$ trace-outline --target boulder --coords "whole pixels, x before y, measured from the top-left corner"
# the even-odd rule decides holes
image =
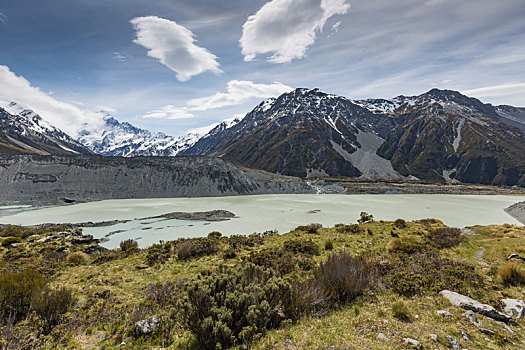
[[[493,307],[489,305],[481,303],[471,298],[452,291],[444,290],[439,294],[449,300],[454,306],[460,307],[466,310],[470,310],[480,314],[498,321],[501,321],[506,323],[513,322],[512,318],[504,314],[499,312]]]
[[[450,343],[450,348],[454,349],[455,350],[460,350],[461,348],[459,344],[456,339],[452,336],[448,336],[448,339]]]
[[[468,310],[463,314],[464,318],[471,322],[473,324],[477,327],[478,327],[482,324],[481,323],[474,312],[470,310]]]
[[[410,338],[406,337],[408,338],[403,338],[403,340],[407,345],[411,345],[412,347],[419,348],[421,347],[421,343],[418,341],[414,339]]]
[[[494,331],[490,330],[491,329],[479,328],[479,331],[484,334],[491,336],[494,335]]]
[[[160,321],[157,315],[154,316],[147,319],[136,322],[134,327],[136,335],[139,336],[149,334],[159,327],[160,323]]]
[[[512,317],[514,317],[518,319],[525,317],[525,303],[523,300],[513,299],[502,299],[501,302],[503,306],[503,311],[508,315]]]
[[[444,318],[451,318],[454,316],[451,313],[445,310],[438,310],[437,312],[436,310],[436,315],[441,316]]]

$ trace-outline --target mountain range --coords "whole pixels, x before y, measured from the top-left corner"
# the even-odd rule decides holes
[[[244,117],[229,123],[223,122],[203,136],[191,134],[178,138],[137,128],[128,123],[121,123],[109,115],[104,116],[105,126],[93,132],[83,131],[76,141],[49,125],[39,133],[50,137],[35,137],[37,128],[28,121],[42,125],[43,120],[30,110],[0,109],[3,124],[8,123],[10,132],[0,134],[0,146],[12,153],[94,153],[110,156],[188,156],[203,155],[220,157],[246,167],[259,169],[278,174],[302,177],[344,176],[372,180],[418,180],[453,183],[458,182],[525,186],[525,108],[509,106],[493,106],[455,91],[433,89],[418,96],[399,96],[389,100],[385,99],[352,100],[313,89],[300,88],[262,102]],[[56,140],[52,149],[46,148],[48,139]],[[37,150],[21,147],[20,142]]]

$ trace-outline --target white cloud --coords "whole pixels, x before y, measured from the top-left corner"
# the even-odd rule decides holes
[[[206,71],[211,71],[218,74],[222,72],[217,61],[217,57],[206,49],[197,45],[193,33],[188,29],[172,21],[154,16],[138,17],[131,20],[137,33],[137,37],[134,42],[148,49],[148,56],[155,58],[170,69],[177,73],[177,79],[180,81],[187,81],[193,76],[200,74]]]
[[[37,87],[31,86],[30,82],[23,77],[15,75],[6,65],[0,65],[0,99],[9,102],[14,102],[31,109],[53,125],[73,137],[77,137],[79,130],[83,128],[94,128],[103,125],[102,116],[92,111],[83,110],[71,104],[59,101],[42,91]]]
[[[213,95],[205,97],[193,99],[186,103],[195,111],[202,111],[241,104],[252,98],[264,98],[275,97],[294,89],[279,82],[275,82],[271,84],[257,84],[251,81],[245,81],[233,80],[227,83],[226,92],[218,92]]]
[[[127,57],[121,53],[119,52],[114,52],[113,54],[113,58],[118,61],[122,62],[126,62],[127,61]]]
[[[189,129],[187,132],[188,133],[203,135],[207,134],[207,133],[220,124],[221,123],[213,123],[213,124],[201,127]]]
[[[485,87],[467,90],[462,90],[463,93],[469,95],[479,97],[497,97],[506,96],[525,93],[525,83],[508,83],[504,84]]]
[[[259,54],[274,53],[269,59],[270,62],[279,63],[289,62],[303,57],[308,49],[316,40],[316,32],[322,30],[327,20],[334,15],[342,15],[347,13],[350,7],[346,0],[272,0],[263,5],[254,15],[250,16],[244,24],[240,44],[245,61],[252,61]]]
[[[195,117],[186,107],[179,108],[171,105],[167,105],[152,111],[143,116],[143,118],[154,118],[175,119],[187,119]]]
[[[4,12],[0,10],[0,23],[3,24],[7,24],[8,22],[8,18],[7,16]]]

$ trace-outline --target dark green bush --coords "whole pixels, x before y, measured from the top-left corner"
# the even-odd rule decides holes
[[[66,260],[68,264],[75,266],[85,265],[89,264],[90,260],[88,255],[85,253],[79,251],[71,253],[67,256]]]
[[[315,263],[311,257],[300,253],[296,254],[291,251],[287,251],[282,247],[280,248],[271,248],[263,249],[259,251],[250,253],[250,254],[246,260],[256,265],[265,267],[274,270],[277,274],[281,276],[292,273],[298,269],[306,271],[311,270],[315,265]]]
[[[19,317],[23,317],[29,310],[31,303],[31,299],[33,294],[43,288],[46,284],[45,280],[37,271],[31,270],[26,270],[21,272],[7,273],[0,273],[0,316],[6,316],[13,313]]]
[[[256,234],[252,234],[254,235],[247,236],[237,235],[233,235],[227,238],[227,241],[231,248],[236,249],[238,249],[246,247],[253,247],[258,245],[263,244],[264,240],[261,235]]]
[[[328,239],[327,241],[326,239],[324,246],[325,250],[333,250],[334,248],[332,240]]]
[[[52,289],[45,287],[33,294],[31,301],[31,307],[44,322],[44,333],[48,334],[54,326],[58,324],[62,315],[66,313],[74,303],[74,299],[70,289],[63,287],[59,289]]]
[[[401,229],[406,228],[407,224],[406,226],[406,221],[403,219],[399,218],[394,221],[394,226],[399,229]]]
[[[164,263],[169,260],[172,255],[173,249],[173,245],[171,241],[166,243],[162,243],[154,244],[147,248],[146,255],[146,261],[149,266],[152,266],[156,264],[160,264]]]
[[[121,251],[122,251],[128,255],[135,253],[139,251],[138,244],[139,243],[132,239],[128,239],[128,240],[123,241],[120,243],[120,247]]]
[[[224,250],[223,249],[222,255],[224,259],[232,259],[236,257],[237,255],[237,254],[236,250],[231,247],[228,248]]]
[[[393,304],[392,305],[392,312],[394,317],[399,320],[406,322],[408,322],[412,320],[412,316],[410,310],[406,304],[402,301],[398,301]]]
[[[352,224],[350,225],[338,225],[336,228],[336,230],[340,233],[350,233],[355,234],[364,232],[363,228],[362,228],[357,224]]]
[[[124,257],[124,253],[120,250],[108,250],[94,255],[93,258],[92,263],[95,264],[102,264],[111,261],[120,259]]]
[[[439,228],[431,229],[427,235],[427,239],[438,247],[441,248],[450,248],[456,246],[465,241],[466,241],[466,237],[463,236],[460,229],[456,228],[442,227],[444,228]]]
[[[326,289],[318,280],[314,279],[302,278],[296,277],[291,280],[291,292],[290,301],[285,304],[285,315],[295,321],[306,315],[312,315],[320,316],[324,314],[330,302],[330,297]]]
[[[284,242],[283,246],[285,250],[294,253],[302,253],[306,255],[319,255],[319,249],[318,245],[311,240],[299,239],[291,239]]]
[[[183,260],[198,256],[209,255],[216,253],[219,249],[219,244],[216,239],[202,238],[194,238],[190,239],[184,240],[177,244],[176,249],[178,259]]]
[[[14,243],[21,243],[22,241],[22,239],[18,237],[7,237],[2,240],[2,244],[0,244],[4,247],[7,247]]]
[[[285,281],[274,276],[270,270],[250,264],[233,269],[220,267],[217,272],[191,282],[186,286],[186,294],[179,304],[182,324],[194,333],[200,349],[224,349],[235,345],[248,343],[256,336],[263,333],[267,330],[278,327],[283,320],[284,305],[288,303],[290,295],[290,285]]]
[[[180,279],[175,282],[168,281],[164,283],[153,283],[148,285],[145,290],[145,295],[147,299],[156,303],[161,306],[165,306],[174,303],[178,296],[180,292],[182,287],[187,280]]]
[[[217,231],[213,231],[208,234],[207,238],[212,239],[220,239],[222,237],[222,233]]]
[[[350,301],[358,296],[363,294],[370,287],[376,276],[376,272],[374,266],[370,260],[360,257],[353,257],[349,252],[343,251],[339,251],[330,255],[326,261],[321,263],[315,272],[315,276],[318,281],[333,298],[338,301]]]
[[[361,212],[360,214],[360,218],[358,220],[359,223],[362,223],[373,222],[374,219],[372,214],[368,214],[367,212]]]
[[[312,224],[301,226],[296,227],[295,230],[296,231],[302,231],[313,234],[318,233],[318,231],[321,227],[322,229],[322,225],[318,223],[312,223]]]
[[[417,294],[421,294],[425,287],[428,282],[426,278],[420,274],[416,274],[411,272],[405,271],[395,272],[391,277],[391,284],[394,291],[402,296],[411,297]]]

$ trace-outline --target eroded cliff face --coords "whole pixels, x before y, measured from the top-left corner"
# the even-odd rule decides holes
[[[256,171],[244,171],[229,162],[219,158],[207,157],[139,157],[131,158],[88,156],[49,156],[27,155],[18,156],[0,155],[0,204],[4,205],[13,203],[38,205],[71,203],[107,199],[150,198],[224,196],[235,195],[282,193],[311,193],[312,189],[301,180],[294,178],[272,176]]]

